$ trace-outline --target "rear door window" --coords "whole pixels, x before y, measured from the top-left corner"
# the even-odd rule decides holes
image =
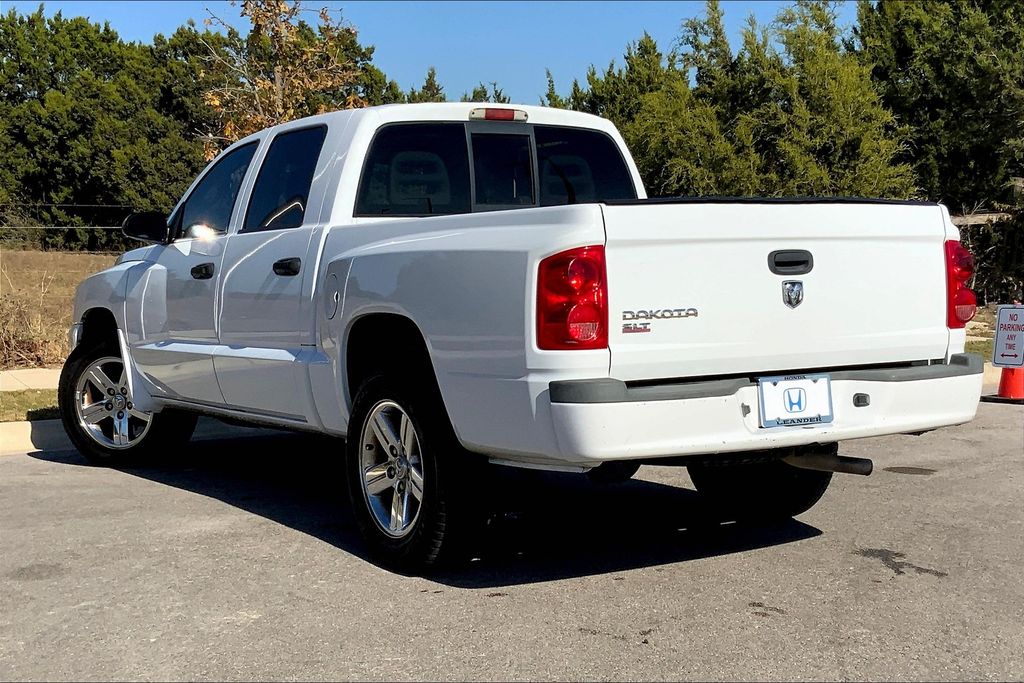
[[[461,123],[413,123],[389,125],[378,131],[371,145],[363,171],[356,203],[356,216],[421,216],[466,213],[470,211],[470,177],[465,128]]]
[[[535,125],[534,130],[537,150],[540,185],[540,206],[546,206],[637,198],[636,189],[630,172],[616,143],[607,135],[599,131],[553,126]]]
[[[304,223],[308,198],[313,176],[327,132],[325,125],[317,127],[285,132],[276,136],[271,144],[261,167],[253,189],[242,232],[284,229],[299,227]]]
[[[475,191],[475,205],[483,210],[491,209],[514,208],[534,205],[533,163],[529,135],[473,133],[472,139]]]

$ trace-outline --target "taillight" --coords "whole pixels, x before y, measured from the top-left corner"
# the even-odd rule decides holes
[[[947,326],[951,329],[957,329],[964,328],[967,322],[973,318],[976,312],[976,298],[974,292],[967,287],[967,283],[974,273],[974,259],[970,252],[956,240],[947,240],[945,244],[947,284]]]
[[[576,248],[548,257],[540,262],[537,289],[537,343],[539,348],[548,350],[593,349],[607,348],[608,338],[607,290],[604,247],[599,245]]]

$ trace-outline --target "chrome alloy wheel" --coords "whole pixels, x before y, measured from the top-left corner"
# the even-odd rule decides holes
[[[394,401],[384,400],[377,403],[369,412],[363,426],[360,444],[360,472],[364,498],[378,527],[388,535],[397,538],[405,536],[412,530],[419,516],[423,500],[423,465],[417,432],[407,413]]]
[[[153,415],[135,408],[127,381],[127,373],[121,358],[108,356],[95,360],[79,378],[76,385],[74,405],[77,418],[81,429],[101,446],[112,449],[125,449],[134,446],[149,430]]]

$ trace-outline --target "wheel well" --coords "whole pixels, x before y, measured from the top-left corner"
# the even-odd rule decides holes
[[[370,314],[357,319],[349,331],[346,348],[346,384],[347,396],[350,406],[362,382],[383,370],[397,370],[404,373],[426,373],[431,381],[436,381],[428,349],[422,334],[414,322],[404,316],[393,314]]]
[[[81,338],[79,343],[94,345],[106,342],[117,343],[117,325],[116,320],[112,312],[104,308],[94,308],[87,311],[82,318],[83,329]]]

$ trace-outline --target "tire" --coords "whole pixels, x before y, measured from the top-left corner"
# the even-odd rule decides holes
[[[417,381],[404,374],[406,381],[400,384],[386,376],[378,375],[365,380],[355,396],[346,446],[346,477],[350,501],[357,526],[373,557],[383,565],[403,573],[418,573],[456,557],[471,523],[472,503],[466,484],[478,470],[478,463],[457,441],[438,393],[431,381]]]
[[[687,469],[697,491],[717,513],[728,518],[746,522],[755,521],[775,522],[793,517],[809,510],[821,499],[828,487],[833,473],[794,467],[778,459],[768,461],[739,464],[690,464]]]
[[[181,445],[190,439],[198,418],[192,414],[171,410],[154,413],[136,410],[133,405],[131,393],[126,381],[125,367],[116,344],[99,344],[75,347],[62,368],[58,389],[59,411],[64,428],[74,446],[93,465],[116,466],[140,463],[147,458]]]
[[[637,473],[641,466],[639,462],[625,460],[627,461],[613,461],[605,462],[590,470],[586,473],[591,482],[598,485],[607,485],[625,482],[629,480]]]

